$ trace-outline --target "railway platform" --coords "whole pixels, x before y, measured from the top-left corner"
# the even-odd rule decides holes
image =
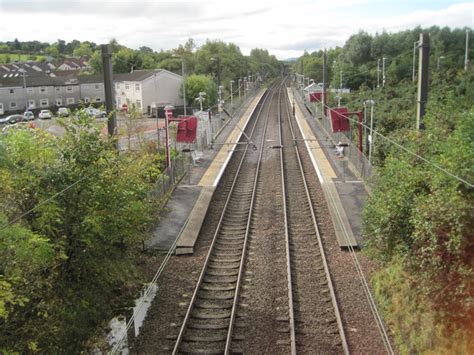
[[[193,166],[190,177],[185,177],[172,194],[167,204],[168,213],[164,215],[145,246],[150,249],[167,250],[172,246],[177,237],[175,251],[177,255],[186,254],[192,254],[214,192],[236,146],[234,143],[240,139],[242,132],[257,106],[260,99],[264,93],[262,89],[244,108],[239,117],[235,117],[219,137],[212,151],[205,152],[198,164]],[[295,112],[299,127],[302,132],[317,174],[323,186],[323,190],[329,207],[339,245],[343,250],[352,247],[357,248],[361,243],[361,211],[366,195],[364,185],[349,170],[344,168],[343,160],[335,152],[333,142],[328,142],[328,137],[322,129],[306,111],[299,97],[289,89],[290,102],[295,103]]]
[[[234,143],[238,142],[247,123],[252,115],[265,91],[261,89],[252,100],[245,105],[239,115],[232,120],[215,141],[214,149],[205,152],[197,165],[193,166],[189,177],[185,177],[183,181],[173,192],[166,206],[168,211],[162,218],[159,224],[155,229],[151,238],[145,242],[146,248],[162,250],[169,250],[178,236],[175,248],[177,255],[186,254],[192,254],[202,225],[215,190],[236,146]]]

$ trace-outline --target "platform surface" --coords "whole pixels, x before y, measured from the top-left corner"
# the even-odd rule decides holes
[[[354,235],[348,218],[335,184],[335,180],[337,175],[314,133],[294,95],[290,87],[288,90],[289,100],[295,105],[295,117],[298,125],[301,132],[314,167],[320,181],[333,223],[336,236],[339,245],[341,249],[346,249],[351,247],[358,248],[358,243]]]
[[[236,147],[236,143],[240,140],[242,133],[254,112],[265,91],[263,88],[255,97],[237,122],[232,130],[223,144],[215,145],[219,150],[200,180],[198,185],[201,189],[200,194],[196,201],[176,244],[176,255],[193,253],[195,244],[199,235],[202,226],[209,206],[215,190],[224,171]]]

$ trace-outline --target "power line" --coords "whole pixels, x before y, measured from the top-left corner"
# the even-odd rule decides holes
[[[37,209],[41,206],[56,198],[57,197],[70,189],[84,180],[91,176],[93,174],[89,174],[89,175],[83,177],[78,180],[50,197],[45,200],[44,200],[29,210],[25,212],[11,221],[4,225],[5,226],[0,227],[0,232],[10,226]]]
[[[445,168],[431,161],[416,153],[405,147],[401,144],[388,137],[384,136],[383,134],[376,131],[372,129],[372,133],[378,136],[399,148],[403,150],[409,154],[419,159],[441,171],[462,183],[465,184],[471,188],[474,187],[474,184],[473,184],[462,178],[449,171]],[[370,130],[369,126],[341,113],[338,113],[338,115],[347,119],[350,121],[362,126],[363,127]],[[332,108],[327,105],[323,106],[332,111]]]

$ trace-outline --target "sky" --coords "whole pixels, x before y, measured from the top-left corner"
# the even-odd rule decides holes
[[[384,31],[395,32],[420,26],[427,27],[434,25],[453,28],[474,27],[474,1],[422,0],[401,0],[395,1],[373,0],[323,0],[251,1],[247,0],[229,1],[209,1],[203,0],[181,1],[79,0],[0,0],[0,41],[11,41],[17,38],[21,41],[36,40],[53,43],[59,39],[70,41],[75,39],[103,44],[114,38],[121,44],[137,49],[141,46],[147,46],[157,51],[172,49],[192,38],[199,47],[208,39],[236,43],[246,55],[253,48],[264,48],[281,59],[300,56],[305,50],[311,51],[343,45],[351,35],[363,30],[373,34]]]

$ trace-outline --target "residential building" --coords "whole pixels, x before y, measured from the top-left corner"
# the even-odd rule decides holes
[[[27,108],[33,110],[48,108],[54,110],[59,107],[74,107],[80,103],[101,104],[105,102],[105,93],[102,75],[64,77],[14,75],[6,77],[0,77],[0,114],[24,111]],[[167,105],[182,106],[182,100],[181,95],[183,78],[179,75],[163,70],[138,70],[131,73],[114,75],[114,82],[116,107],[120,109],[125,104],[130,108],[134,107],[144,113],[151,113],[153,109]]]
[[[121,108],[125,103],[129,108],[134,107],[144,113],[151,113],[153,109],[167,105],[182,106],[182,91],[183,77],[179,75],[166,70],[137,70],[131,73],[114,75],[115,89],[115,98],[117,108]]]

